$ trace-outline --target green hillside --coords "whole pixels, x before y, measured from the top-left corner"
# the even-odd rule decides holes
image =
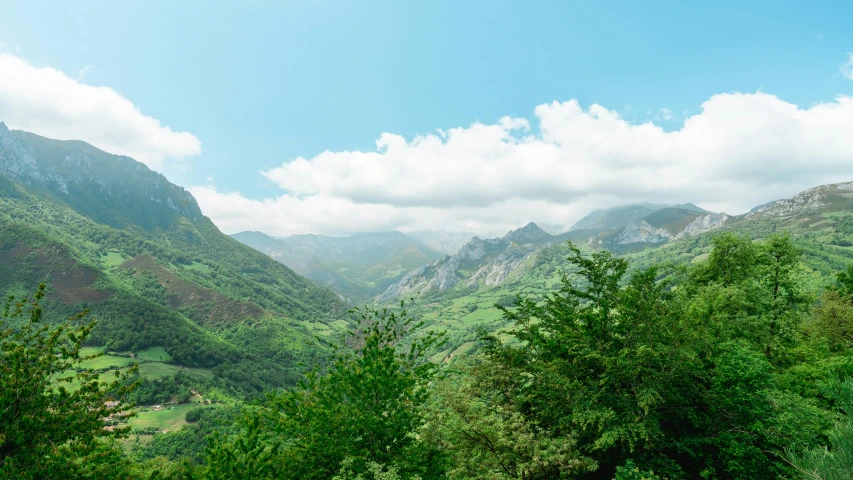
[[[23,297],[42,281],[49,287],[43,304],[50,318],[65,318],[87,308],[99,321],[88,342],[111,352],[139,353],[156,347],[164,350],[173,366],[210,369],[212,376],[198,381],[210,388],[252,392],[296,382],[306,364],[325,357],[327,349],[314,337],[340,331],[347,308],[331,290],[320,288],[287,267],[221,233],[200,211],[191,195],[143,165],[128,158],[110,155],[81,142],[60,142],[17,131],[0,131],[0,254],[0,292]]]
[[[490,286],[461,283],[447,290],[412,291],[400,298],[415,298],[414,311],[423,316],[429,329],[447,332],[448,341],[440,351],[433,352],[436,361],[475,351],[480,330],[499,331],[507,326],[497,305],[510,305],[516,296],[540,301],[560,284],[561,272],[570,271],[566,258],[571,250],[563,243],[543,247],[527,256],[501,285]],[[829,185],[813,189],[812,195],[822,198],[820,205],[801,202],[801,207],[767,212],[744,217],[728,225],[724,230],[749,237],[758,242],[772,234],[789,233],[796,247],[802,251],[802,268],[799,274],[811,293],[815,296],[834,281],[834,275],[853,263],[853,200],[847,191]],[[632,269],[637,270],[656,265],[688,265],[703,262],[711,251],[711,240],[722,231],[717,230],[686,239],[630,251],[615,249],[618,254],[629,260]],[[695,213],[685,209],[668,208],[658,211],[652,220],[663,223]],[[580,239],[582,249],[589,252],[597,249]]]

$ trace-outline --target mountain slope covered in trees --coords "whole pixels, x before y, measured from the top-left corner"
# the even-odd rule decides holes
[[[297,363],[324,356],[325,348],[316,341],[315,334],[327,335],[341,328],[348,307],[330,290],[319,287],[285,266],[221,233],[201,212],[192,195],[131,158],[108,154],[82,142],[51,140],[21,131],[11,131],[0,125],[0,292],[22,294],[43,281],[49,286],[43,308],[60,316],[88,308],[99,321],[88,342],[115,352],[137,352],[151,348],[163,347],[176,365],[209,369],[218,383],[257,391],[267,386],[294,383],[301,368]],[[269,336],[272,329],[280,344],[255,342],[257,336]]]

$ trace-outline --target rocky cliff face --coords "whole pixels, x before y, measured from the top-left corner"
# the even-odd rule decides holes
[[[656,244],[666,242],[673,238],[672,234],[666,229],[654,227],[644,220],[639,220],[625,228],[615,239],[615,243],[621,245],[633,243],[647,243]]]
[[[674,240],[679,240],[721,228],[735,218],[723,213],[709,213],[695,217],[682,229],[651,226],[646,220],[642,219],[628,226],[615,238],[614,243],[620,245],[635,243],[659,244]]]
[[[183,217],[198,221],[203,216],[195,200],[189,192],[171,183],[163,176],[128,157],[109,154],[81,141],[59,141],[20,131],[10,130],[0,121],[0,173],[21,184],[46,191],[97,221],[119,227],[134,223],[145,227],[167,227],[174,218]]]
[[[721,228],[734,219],[734,218],[724,213],[710,213],[712,214],[702,215],[698,217],[685,227],[685,229],[678,233],[673,238],[677,240],[697,235]]]
[[[536,250],[536,247],[529,244],[525,246],[510,245],[495,257],[491,259],[484,265],[479,268],[470,278],[466,284],[468,286],[476,286],[480,285],[493,286],[503,283],[511,272],[521,265],[522,262]]]
[[[790,199],[779,200],[769,205],[760,208],[747,214],[745,218],[764,217],[785,217],[795,215],[803,212],[820,210],[830,208],[847,208],[853,206],[853,181],[835,184],[825,185],[804,190]]]
[[[485,285],[489,286],[501,284],[512,271],[520,265],[522,261],[542,246],[558,241],[556,237],[546,233],[531,223],[524,227],[510,232],[503,238],[483,239],[474,237],[454,254],[423,266],[410,272],[375,299],[384,302],[409,293],[433,290],[443,291],[463,282],[468,286]]]

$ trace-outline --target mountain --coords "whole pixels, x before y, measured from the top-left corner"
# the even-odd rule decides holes
[[[791,218],[805,213],[844,210],[853,208],[853,181],[844,183],[831,184],[808,189],[789,199],[779,200],[756,208],[747,213],[746,218]]]
[[[671,207],[679,211],[665,211],[659,215],[638,220],[662,230],[668,235],[686,225],[676,236],[661,243],[645,244],[645,248],[625,248],[636,244],[621,245],[607,242],[596,243],[602,237],[588,237],[596,230],[576,230],[560,236],[564,240],[568,234],[578,234],[572,240],[587,254],[602,248],[616,252],[630,261],[630,269],[635,270],[661,265],[697,263],[705,260],[711,252],[711,239],[722,229],[760,241],[771,234],[790,233],[795,246],[803,252],[801,274],[806,286],[816,294],[834,283],[836,272],[843,271],[853,263],[853,182],[813,187],[792,197],[761,207],[753,214],[728,218],[725,222],[703,232],[689,225],[705,225],[705,219],[721,218],[722,214],[700,213],[685,206]],[[499,332],[508,326],[496,304],[510,307],[517,296],[540,301],[560,284],[561,272],[572,272],[566,258],[570,253],[564,242],[555,242],[528,252],[524,259],[506,272],[503,281],[490,284],[467,282],[466,273],[492,261],[487,253],[459,274],[456,283],[441,282],[435,272],[445,266],[438,262],[413,272],[407,283],[397,284],[402,294],[389,290],[387,299],[412,296],[417,300],[408,309],[425,320],[425,328],[446,331],[447,341],[440,352],[436,352],[431,359],[439,361],[474,352],[478,348],[482,331]],[[477,252],[474,242],[463,250]],[[465,260],[459,259],[460,266],[474,255],[469,254]]]
[[[409,232],[409,236],[419,239],[426,245],[433,250],[447,255],[451,255],[455,253],[476,234],[469,232],[459,232],[428,230]]]
[[[385,302],[413,292],[443,291],[461,285],[470,288],[498,285],[521,274],[527,260],[543,247],[568,241],[597,248],[603,248],[624,253],[687,238],[724,227],[735,218],[722,213],[711,213],[692,204],[683,204],[670,207],[655,207],[648,205],[638,205],[595,211],[578,222],[567,232],[557,235],[549,234],[532,222],[522,228],[511,231],[504,237],[483,240],[476,236],[453,255],[419,267],[411,271],[377,297],[378,301]]]
[[[768,202],[751,208],[748,213],[753,213],[763,208],[771,205],[779,201],[780,200],[774,200],[769,202]]]
[[[328,285],[353,301],[366,300],[380,293],[412,269],[445,256],[431,249],[419,239],[394,231],[358,234],[346,237],[334,237],[319,235],[297,235],[281,238],[274,238],[260,232],[243,232],[232,235],[235,239],[255,249],[288,266],[300,274]]]
[[[734,218],[724,213],[703,213],[683,208],[670,207],[659,210],[632,223],[619,233],[612,242],[619,245],[639,243],[656,244],[684,238],[720,228]]]
[[[658,208],[641,205],[631,205],[625,206],[593,211],[578,221],[570,227],[569,231],[582,230],[607,230],[624,227],[642,218],[655,212]]]
[[[474,237],[454,254],[420,267],[408,273],[398,282],[390,286],[376,299],[381,303],[412,292],[441,291],[449,289],[459,284],[469,287],[492,286],[504,282],[509,274],[534,252],[545,245],[561,242],[563,237],[549,234],[532,222],[523,227],[509,232],[503,238],[482,239]]]
[[[0,173],[29,189],[68,207],[98,223],[121,229],[127,227],[146,230],[165,229],[184,219],[194,222],[202,221],[203,215],[191,194],[182,188],[170,183],[161,175],[128,157],[109,154],[80,141],[57,141],[21,131],[11,131],[0,121]]]
[[[610,230],[625,227],[649,215],[666,208],[674,208],[687,210],[691,212],[707,213],[707,211],[691,203],[670,205],[664,205],[645,203],[643,204],[631,205],[615,207],[607,209],[595,210],[584,217],[569,228],[570,231],[581,230]]]
[[[204,378],[219,385],[251,391],[296,381],[301,362],[324,355],[324,347],[316,342],[315,335],[337,331],[348,307],[331,290],[319,287],[287,267],[221,233],[211,221],[203,215],[191,194],[131,158],[109,154],[83,142],[52,140],[29,133],[10,130],[0,122],[0,293],[26,294],[42,281],[49,286],[44,305],[53,318],[64,318],[87,307],[98,321],[90,342],[114,352],[140,352],[151,349],[162,349],[173,365],[205,369]],[[265,336],[266,344],[245,343],[259,335]]]

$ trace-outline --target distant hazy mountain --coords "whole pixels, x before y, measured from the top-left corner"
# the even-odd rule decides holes
[[[297,235],[281,238],[275,238],[259,232],[243,232],[232,235],[235,239],[262,252],[292,268],[302,275],[329,285],[353,301],[361,301],[380,293],[410,270],[424,264],[444,257],[444,255],[430,248],[417,238],[394,231],[358,234],[346,237],[335,237],[319,235]]]
[[[593,211],[575,223],[569,231],[598,229],[605,230],[624,227],[645,216],[655,212],[658,209],[639,205],[625,206]]]
[[[408,235],[420,240],[431,249],[449,255],[456,253],[461,247],[476,235],[470,232],[453,232],[429,230],[410,232]]]
[[[665,205],[649,204],[644,204],[623,206],[606,209],[596,210],[587,215],[573,225],[569,230],[590,230],[595,229],[606,230],[625,227],[640,219],[665,208],[675,208],[684,209],[693,212],[706,213],[707,211],[690,203],[685,204]]]

